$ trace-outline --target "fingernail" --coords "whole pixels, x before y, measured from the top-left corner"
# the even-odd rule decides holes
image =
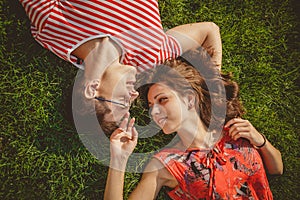
[[[224,125],[223,130],[228,131],[229,129],[229,127],[225,126]]]

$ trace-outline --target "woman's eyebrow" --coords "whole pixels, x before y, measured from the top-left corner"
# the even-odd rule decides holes
[[[160,95],[164,93],[160,93],[156,95],[155,94],[154,99],[155,99]]]
[[[158,94],[154,96],[154,100],[158,98],[157,97],[164,94],[163,92],[159,93]],[[148,100],[148,105],[154,104],[152,102]]]

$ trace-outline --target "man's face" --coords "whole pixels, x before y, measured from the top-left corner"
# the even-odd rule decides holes
[[[105,101],[111,110],[113,114],[106,116],[106,121],[114,121],[118,123],[129,110],[131,102],[135,100],[138,96],[138,92],[134,89],[134,85],[136,81],[136,74],[137,72],[135,67],[127,65],[123,65],[118,62],[114,62],[111,66],[107,68],[100,82],[100,87],[99,87],[97,96],[104,97]]]

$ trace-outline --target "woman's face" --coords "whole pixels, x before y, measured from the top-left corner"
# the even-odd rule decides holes
[[[163,84],[155,84],[150,87],[148,94],[148,99],[150,111],[150,115],[158,126],[167,134],[175,132],[181,127],[181,125],[186,118],[188,114],[188,109],[187,102],[183,101],[185,100],[179,96],[177,92],[173,90],[169,87]]]

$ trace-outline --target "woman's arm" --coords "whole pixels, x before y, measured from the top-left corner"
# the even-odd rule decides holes
[[[138,134],[134,126],[134,117],[128,124],[129,117],[129,113],[127,113],[124,118],[120,125],[120,128],[114,131],[110,137],[110,150],[111,154],[110,163],[106,184],[104,196],[104,200],[123,200],[123,194],[124,176],[128,159],[132,153],[137,143]]]
[[[147,165],[145,169],[141,179],[134,191],[130,194],[129,200],[137,200],[141,199],[146,200],[151,200],[156,199],[157,196],[162,186],[167,185],[165,186],[170,186],[167,184],[171,181],[169,177],[173,177],[171,175],[157,159],[154,158],[153,157]]]
[[[280,151],[273,146],[262,134],[258,132],[248,120],[245,120],[240,118],[236,118],[231,120],[226,123],[225,128],[229,128],[229,136],[230,136],[235,140],[236,140],[241,137],[248,139],[253,146],[257,148],[262,158],[267,171],[270,174],[280,174],[280,176],[283,172],[283,164],[281,155]]]
[[[148,200],[152,200],[156,198],[160,190],[163,185],[172,186],[171,184],[172,182],[169,177],[171,176],[158,160],[152,159],[146,167],[141,179],[137,186],[129,196],[129,200],[141,200],[139,199]],[[110,164],[120,168],[119,169],[111,168],[109,169],[108,176],[106,184],[105,195],[104,200],[114,200],[123,199],[124,172],[126,167],[126,159],[124,160],[120,160]]]
[[[129,157],[132,153],[137,143],[138,134],[134,127],[134,118],[127,124],[129,117],[129,112],[124,118],[124,119],[121,123],[119,128],[113,132],[110,138],[110,148],[111,154],[110,165],[107,178],[105,191],[104,196],[104,200],[123,200],[123,194],[124,178],[127,162]],[[161,176],[162,172],[167,173],[166,170],[160,162],[156,159],[152,159],[146,167],[143,176],[136,189],[131,194],[129,199],[134,199],[138,200],[143,199],[148,200],[146,199],[152,200],[156,197],[162,186],[162,185],[166,185],[164,181],[167,181],[166,176]]]
[[[104,200],[123,200],[123,194],[124,176],[124,171],[121,171],[113,168],[109,168],[106,184],[104,195]]]
[[[167,34],[171,35],[177,39],[181,45],[183,52],[185,52],[191,49],[201,46],[206,50],[219,70],[221,70],[222,58],[222,45],[219,27],[215,23],[211,22],[200,22],[196,23],[188,24],[177,26],[171,29],[166,32]]]
[[[268,140],[266,140],[266,144],[262,147],[258,149],[260,154],[262,157],[264,163],[269,174],[278,175],[284,174],[283,173],[283,164],[281,155],[280,151],[273,146]]]

